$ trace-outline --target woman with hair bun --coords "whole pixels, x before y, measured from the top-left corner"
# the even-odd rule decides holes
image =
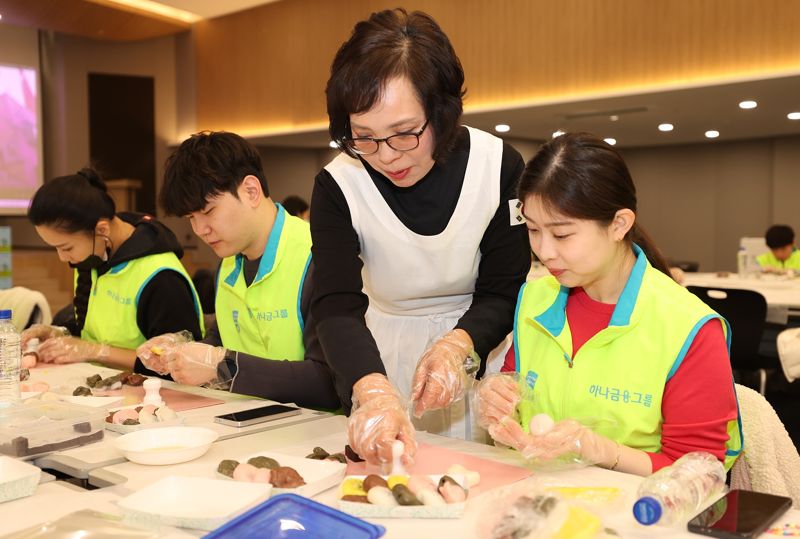
[[[202,338],[203,328],[199,301],[191,280],[179,260],[183,252],[175,236],[169,229],[149,215],[123,212],[118,213],[105,184],[94,170],[86,168],[74,175],[59,177],[45,183],[34,195],[28,213],[29,219],[44,242],[56,249],[61,261],[75,269],[74,314],[65,328],[37,324],[22,333],[23,345],[35,337],[41,341],[38,351],[39,360],[48,363],[69,363],[87,361],[99,361],[110,367],[135,371],[154,376],[136,357],[135,348],[149,338],[164,333],[188,330],[197,339]]]

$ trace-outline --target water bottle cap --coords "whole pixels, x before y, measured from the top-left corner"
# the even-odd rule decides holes
[[[12,319],[12,310],[0,310],[0,320],[5,319]]]
[[[654,497],[646,496],[639,499],[634,503],[633,510],[633,514],[635,518],[640,524],[647,525],[652,525],[659,521],[662,515],[662,508],[660,503]]]

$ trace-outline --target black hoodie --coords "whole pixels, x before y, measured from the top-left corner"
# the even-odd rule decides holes
[[[202,339],[201,329],[192,289],[184,277],[175,271],[168,270],[157,273],[142,290],[137,307],[137,324],[142,334],[148,339],[162,334],[184,330],[190,331],[196,340]],[[150,215],[126,212],[120,212],[116,216],[135,227],[133,234],[120,246],[107,262],[97,268],[98,276],[105,274],[115,266],[127,261],[142,258],[149,255],[172,252],[180,259],[184,253],[173,232]],[[134,371],[151,376],[157,374],[144,367],[137,357]],[[80,335],[73,315],[66,325],[73,335]]]

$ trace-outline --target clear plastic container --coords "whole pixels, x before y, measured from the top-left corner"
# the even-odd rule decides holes
[[[739,278],[746,278],[748,273],[748,253],[744,247],[740,247],[740,248],[737,254],[737,273]]]
[[[722,463],[713,455],[703,452],[693,452],[686,454],[670,466],[664,468],[644,479],[637,492],[637,499],[633,507],[633,515],[638,522],[645,525],[654,525],[674,526],[684,522],[699,512],[710,497],[717,497],[725,491],[726,474]]]
[[[15,457],[31,457],[84,445],[101,440],[105,434],[103,426],[106,410],[74,405],[61,402],[37,402],[20,404],[10,407],[0,409],[0,453]]]
[[[0,407],[6,407],[19,402],[20,398],[20,363],[21,359],[20,342],[20,335],[12,323],[12,310],[0,310]]]

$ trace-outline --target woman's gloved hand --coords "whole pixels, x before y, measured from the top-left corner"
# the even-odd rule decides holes
[[[63,364],[80,362],[94,360],[98,360],[102,361],[108,359],[110,352],[110,348],[108,344],[90,342],[76,337],[52,337],[43,342],[38,349],[39,361],[47,363]]]
[[[226,349],[196,342],[184,342],[173,347],[168,354],[169,371],[174,381],[183,384],[197,386],[202,385],[218,387],[225,382],[218,379],[218,365],[225,357]]]
[[[28,342],[32,339],[38,339],[41,343],[51,338],[69,336],[70,334],[66,327],[41,324],[34,324],[21,332],[21,347],[24,351]]]
[[[456,329],[444,335],[424,352],[418,363],[413,377],[411,399],[414,405],[413,412],[415,417],[421,417],[425,412],[446,407],[463,398],[479,365],[471,359],[474,353],[472,339],[464,330]]]
[[[619,460],[621,446],[615,441],[596,433],[576,420],[568,419],[557,422],[547,431],[538,435],[525,432],[518,422],[510,418],[506,418],[489,428],[489,432],[494,440],[519,450],[525,458],[547,461],[570,454],[576,462],[585,465],[598,465],[608,468],[614,468]]]
[[[147,368],[162,375],[166,375],[170,372],[169,357],[173,355],[178,345],[183,344],[192,340],[191,334],[185,331],[174,333],[168,333],[151,338],[139,346],[136,350],[137,357],[141,360],[143,365]]]
[[[488,429],[506,418],[517,418],[517,406],[523,397],[520,388],[518,373],[496,373],[487,375],[477,384],[473,401],[473,408],[476,412],[479,426]]]
[[[417,449],[414,430],[407,412],[397,393],[384,374],[374,373],[363,377],[353,387],[353,405],[351,414],[348,420],[348,440],[351,447],[359,456],[371,464],[380,465],[384,472],[392,462],[392,445],[395,440],[404,442],[404,452],[401,458],[405,465],[411,465]]]

